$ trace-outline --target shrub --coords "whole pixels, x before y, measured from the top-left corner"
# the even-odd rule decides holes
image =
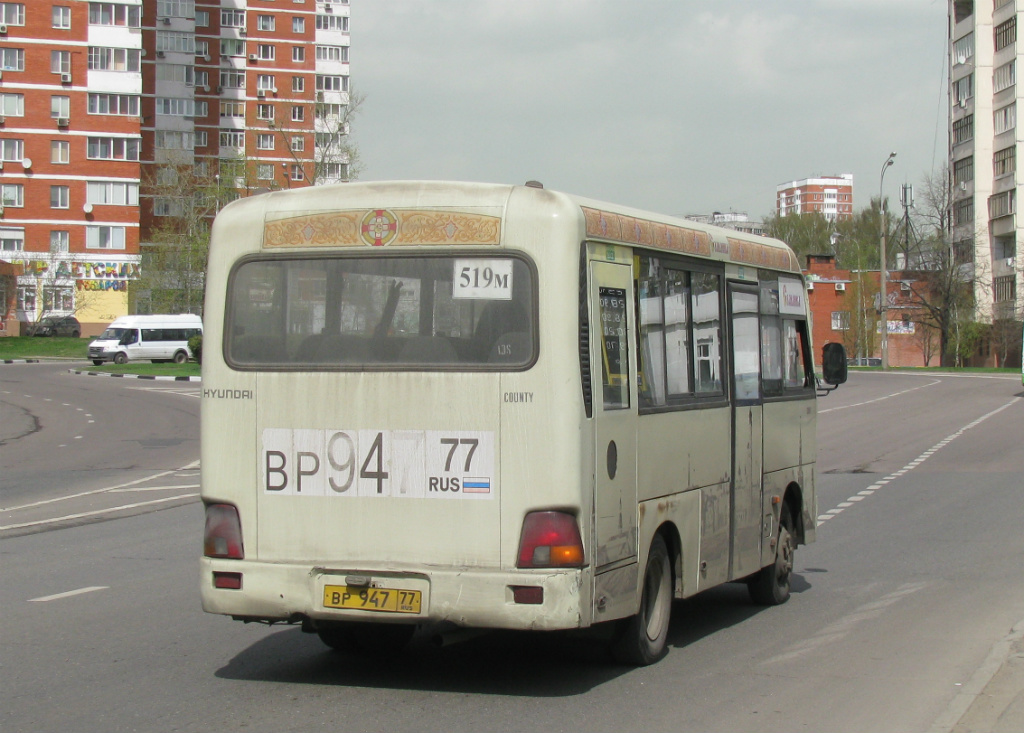
[[[202,335],[197,335],[192,337],[188,341],[188,347],[197,363],[202,363],[202,345],[203,339]]]

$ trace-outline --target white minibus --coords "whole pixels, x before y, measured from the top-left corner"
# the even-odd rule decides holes
[[[623,663],[650,664],[665,653],[673,601],[732,580],[746,582],[756,602],[779,605],[790,595],[794,549],[815,539],[816,388],[805,288],[797,258],[783,242],[546,190],[535,182],[524,186],[434,182],[376,182],[274,192],[233,202],[220,212],[213,227],[207,280],[201,447],[201,493],[206,512],[200,591],[204,610],[247,622],[299,624],[335,649],[375,650],[403,645],[414,634],[479,629],[596,629]],[[846,358],[839,344],[824,362],[825,382],[839,383]]]
[[[111,361],[118,364],[123,364],[129,361],[148,360],[155,362],[172,361],[176,363],[184,363],[193,357],[188,345],[189,338],[203,333],[202,319],[199,315],[183,314],[179,315],[149,315],[123,316],[112,322],[97,339],[88,344],[88,357],[96,366]]]

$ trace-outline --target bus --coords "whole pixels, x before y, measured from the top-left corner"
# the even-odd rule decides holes
[[[745,582],[758,604],[781,604],[789,598],[795,548],[815,540],[816,382],[805,286],[796,255],[782,242],[552,191],[541,186],[443,182],[367,182],[268,193],[230,203],[213,225],[207,278],[201,428],[201,496],[206,509],[200,592],[204,610],[246,622],[299,624],[334,649],[374,653],[402,648],[417,632],[449,639],[486,629],[550,630],[589,629],[624,664],[647,665],[664,656],[673,602],[730,581]],[[823,364],[826,383],[845,380],[845,353],[834,343]]]

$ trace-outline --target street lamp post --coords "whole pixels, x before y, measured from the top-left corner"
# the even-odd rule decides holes
[[[884,175],[888,167],[893,165],[896,152],[892,152],[882,166],[880,176],[880,195],[879,199],[880,219],[880,295],[879,306],[881,325],[881,367],[883,371],[889,370],[888,346],[887,287],[886,240],[885,214],[883,192]]]

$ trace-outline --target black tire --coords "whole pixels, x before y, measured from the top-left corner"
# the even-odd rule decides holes
[[[174,354],[173,360],[175,364],[185,364],[188,360],[188,354],[183,351],[179,351]]]
[[[415,632],[416,626],[403,624],[354,623],[333,625],[317,629],[318,636],[328,646],[337,651],[363,654],[369,656],[391,656],[399,653],[407,646]]]
[[[792,575],[796,545],[796,539],[792,517],[789,508],[783,503],[780,515],[775,559],[773,563],[763,568],[748,581],[748,588],[752,600],[759,605],[771,606],[784,604],[790,598]]]
[[[652,542],[645,571],[642,595],[638,614],[622,621],[611,647],[612,655],[618,662],[635,666],[646,666],[658,661],[664,656],[667,650],[667,639],[673,600],[673,575],[671,559],[664,539],[659,534]]]
[[[72,338],[80,338],[81,334],[77,331],[73,331],[71,335]]]
[[[92,363],[97,366],[99,366],[103,364],[105,362],[102,360],[92,360]]]
[[[121,365],[125,364],[128,360],[127,355],[123,352],[118,352],[114,358],[114,363]]]

